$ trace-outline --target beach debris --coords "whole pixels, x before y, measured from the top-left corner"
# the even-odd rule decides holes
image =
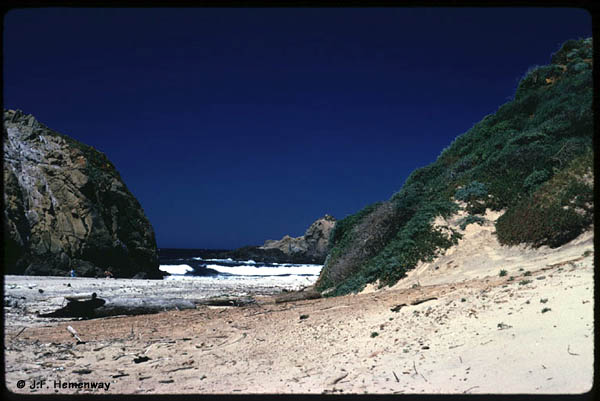
[[[78,335],[76,331],[73,327],[69,325],[66,329],[70,332],[73,337],[77,340],[77,344],[85,344],[85,343]]]
[[[551,311],[551,308],[545,307],[541,310],[541,312],[542,314],[547,312]]]
[[[38,292],[41,293],[39,294],[44,293],[44,290],[40,288],[39,290],[38,288]]]
[[[428,381],[422,374],[417,371],[415,362],[413,359],[413,368],[416,374],[421,376],[427,383]]]
[[[481,386],[473,386],[463,391],[464,395],[465,394],[474,389],[479,387]]]
[[[196,309],[196,302],[200,303],[207,300],[194,301],[185,299],[151,298],[125,297],[99,297],[95,292],[91,294],[85,294],[75,295],[64,297],[68,301],[66,305],[52,312],[42,314],[38,312],[37,316],[42,318],[55,317],[85,318],[87,319],[123,315],[137,315],[157,313],[167,310],[181,309]]]
[[[567,351],[570,355],[579,356],[579,354],[571,352],[570,349],[570,345],[567,346]]]
[[[146,361],[151,360],[151,358],[147,356],[140,356],[138,357],[133,359],[134,363],[139,364],[139,363],[148,362]]]
[[[88,374],[92,373],[92,370],[85,368],[82,369],[74,370],[71,372],[78,374]]]
[[[313,288],[308,288],[300,292],[297,291],[291,292],[275,297],[275,303],[280,303],[296,301],[305,300],[317,299],[322,297],[321,293],[317,291]]]
[[[26,328],[27,327],[23,327],[16,335],[12,337],[12,340],[16,339]]]
[[[392,371],[393,374],[396,380],[396,382],[400,382],[399,378],[398,377],[394,371]]]
[[[301,315],[300,315],[299,319],[302,320],[306,319],[310,316],[307,314],[303,314]]]
[[[333,381],[329,384],[334,385],[336,384],[345,378],[349,375],[349,372],[346,372],[341,375],[333,380]]]
[[[501,330],[512,328],[512,326],[507,324],[505,324],[502,322],[501,322],[497,324],[498,329]]]
[[[171,373],[182,370],[194,369],[194,366],[184,366],[182,367],[181,367],[169,370],[164,373]]]
[[[402,307],[407,306],[407,304],[405,303],[397,305],[396,306],[390,309],[393,312],[399,312]]]
[[[112,376],[112,378],[118,378],[128,376],[130,375],[121,371],[117,374]]]
[[[419,304],[433,300],[437,300],[437,297],[427,297],[429,298],[418,299],[412,302],[411,301],[411,305],[419,305]]]
[[[222,296],[218,297],[214,297],[196,301],[195,302],[196,305],[219,306],[227,306],[238,307],[256,304],[256,300],[252,297],[247,296],[245,297],[237,297]]]

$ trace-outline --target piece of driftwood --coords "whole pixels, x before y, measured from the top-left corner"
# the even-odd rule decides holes
[[[428,298],[420,299],[414,300],[416,301],[411,302],[411,305],[417,305],[431,300],[435,300],[438,298],[436,297],[430,297]]]
[[[94,318],[121,315],[136,315],[156,313],[168,310],[196,309],[195,301],[180,299],[153,298],[111,297],[98,297],[94,292],[91,296],[85,295],[78,295],[66,297],[68,303],[63,307],[49,313],[38,314],[39,317],[60,317],[83,318]]]
[[[405,306],[407,306],[406,302],[401,304],[397,305],[389,310],[393,311],[391,312],[396,312],[400,311],[401,308]]]
[[[85,344],[85,342],[80,338],[75,330],[72,326],[67,326],[67,329],[71,334],[77,341],[78,344]]]
[[[256,304],[256,300],[251,297],[217,297],[197,300],[166,298],[159,298],[151,297],[147,298],[121,297],[98,297],[96,293],[90,294],[78,294],[65,297],[67,304],[63,307],[49,313],[38,314],[39,317],[95,318],[122,315],[135,315],[150,314],[170,310],[176,310],[195,309],[197,305],[220,306],[233,306],[238,307]]]
[[[322,297],[321,293],[313,289],[305,289],[304,291],[298,292],[291,292],[275,297],[275,303],[281,303],[295,301],[304,300],[317,299]]]
[[[341,375],[335,379],[331,382],[331,385],[334,385],[341,381],[342,379],[346,378],[349,374],[349,372],[345,372],[345,373]]]
[[[220,306],[233,306],[237,307],[251,305],[256,304],[256,300],[252,297],[215,297],[199,300],[193,301],[197,305]]]

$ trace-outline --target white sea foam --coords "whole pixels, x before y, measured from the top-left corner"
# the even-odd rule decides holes
[[[182,275],[186,273],[194,270],[192,267],[186,264],[183,264],[179,265],[161,265],[159,266],[159,270],[172,274]]]
[[[163,279],[169,281],[173,280],[177,281],[182,280],[196,283],[200,286],[214,287],[225,286],[233,286],[232,288],[241,288],[246,290],[264,287],[273,288],[285,288],[289,290],[296,290],[314,284],[318,277],[317,275],[307,276],[289,275],[291,276],[245,276],[241,275],[221,276],[203,276],[181,275],[170,275]]]
[[[201,257],[194,257],[191,259],[202,261],[222,262],[234,262],[234,260],[230,258],[224,259],[204,259]]]
[[[228,266],[223,266],[214,264],[210,264],[205,267],[224,273],[236,275],[255,276],[270,276],[293,275],[309,275],[318,276],[322,268],[322,265],[295,265],[291,266],[265,267],[256,267],[252,265],[245,265],[232,267]]]

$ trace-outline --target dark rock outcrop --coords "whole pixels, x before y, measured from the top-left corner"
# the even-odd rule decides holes
[[[316,263],[323,263],[327,255],[329,242],[329,237],[332,230],[335,225],[336,219],[329,215],[325,216],[317,220],[308,228],[303,236],[297,237],[284,236],[281,240],[267,240],[262,247],[258,248],[264,250],[277,249],[289,256],[303,259],[316,261]]]
[[[58,133],[41,124],[32,115],[25,115],[20,111],[7,110],[4,114],[4,274],[65,275],[73,268],[77,275],[91,277],[102,274],[106,270],[111,270],[115,277],[130,277],[142,273],[149,278],[161,278],[154,232],[139,203],[126,187],[116,169],[104,154],[67,136]]]
[[[252,260],[265,263],[323,264],[328,253],[329,237],[336,221],[332,216],[326,215],[313,223],[301,237],[293,238],[286,235],[280,241],[267,240],[263,246],[246,246],[232,250],[211,250],[201,249],[189,250],[161,249],[161,256],[162,260],[169,263],[187,252],[191,258],[199,255],[206,259],[211,258],[242,260]]]

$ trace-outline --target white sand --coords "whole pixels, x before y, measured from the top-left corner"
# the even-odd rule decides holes
[[[593,378],[594,321],[593,234],[588,231],[571,243],[557,249],[499,248],[491,232],[494,226],[469,225],[462,243],[432,263],[421,265],[394,288],[341,297],[276,304],[269,297],[261,298],[259,306],[239,308],[209,308],[131,317],[77,321],[58,319],[26,325],[5,310],[5,352],[7,389],[21,393],[32,393],[30,388],[16,389],[17,380],[39,378],[68,381],[111,381],[110,394],[155,393],[582,393],[590,390]],[[105,392],[101,390],[57,390],[50,388],[35,389],[35,393]],[[87,343],[76,345],[66,326],[71,325]],[[133,283],[110,279],[126,290]],[[29,278],[29,283],[43,285],[45,278]],[[437,299],[410,306],[413,301],[433,297]],[[134,358],[144,355],[152,359],[136,364]],[[390,310],[399,304],[408,304],[396,312]],[[509,271],[505,277],[499,277],[500,268]],[[88,369],[92,372],[83,375],[80,369]]]

